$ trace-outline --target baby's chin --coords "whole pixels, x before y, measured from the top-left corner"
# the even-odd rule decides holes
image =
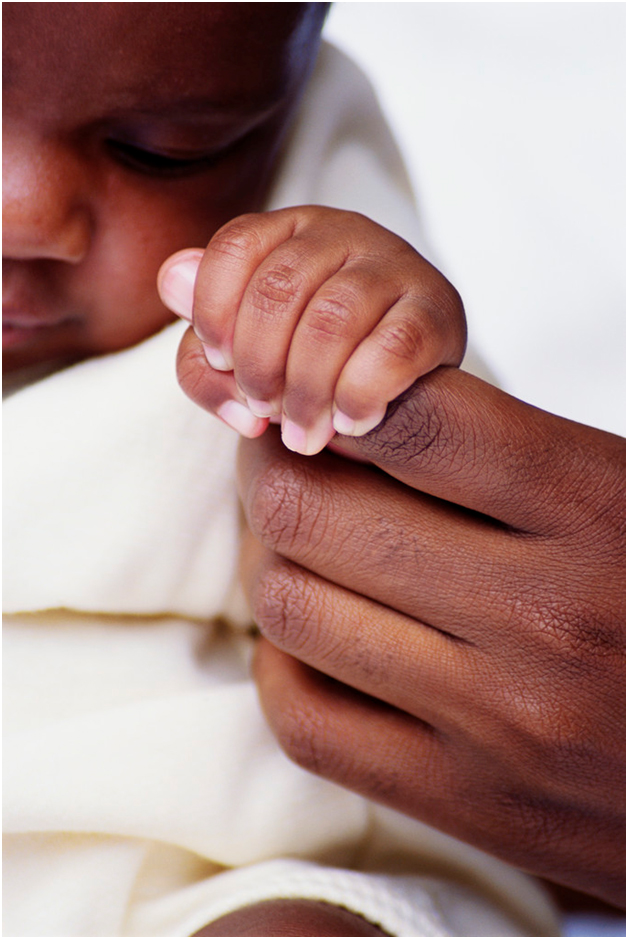
[[[17,354],[11,351],[3,351],[2,364],[3,384],[7,377],[24,373],[43,374],[49,374],[89,357],[76,351],[63,351],[46,353],[29,352]]]
[[[90,354],[74,341],[70,342],[64,341],[44,342],[43,337],[38,341],[21,343],[11,342],[12,336],[6,336],[3,329],[3,352],[2,359],[3,381],[3,393],[45,377],[90,357]],[[5,345],[5,337],[9,340]]]
[[[70,361],[60,361],[56,360],[41,362],[30,365],[26,365],[8,370],[3,366],[2,389],[4,399],[22,388],[48,377],[74,363]]]
[[[61,367],[66,363],[83,357],[78,340],[76,323],[68,319],[58,322],[40,322],[33,317],[20,319],[3,313],[3,349],[2,362],[4,375],[32,368],[53,369]]]

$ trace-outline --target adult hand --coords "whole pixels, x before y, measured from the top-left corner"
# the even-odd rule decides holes
[[[286,451],[273,429],[258,440],[241,442],[239,475],[243,506],[253,535],[245,552],[244,579],[264,641],[259,645],[256,674],[264,710],[283,748],[300,765],[450,833],[535,874],[620,905],[623,896],[624,592],[624,440],[537,410],[456,369],[438,369],[390,407],[385,423],[361,439],[338,438],[346,452],[375,465],[352,463],[330,453],[304,459]],[[202,403],[202,381],[195,381],[192,396]]]

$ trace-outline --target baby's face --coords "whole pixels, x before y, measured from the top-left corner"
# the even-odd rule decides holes
[[[73,361],[133,345],[173,319],[156,295],[156,274],[165,257],[180,248],[205,245],[217,228],[234,216],[261,207],[279,147],[314,58],[325,4],[253,3],[17,3],[3,3],[4,46],[3,365],[8,371],[37,363]]]

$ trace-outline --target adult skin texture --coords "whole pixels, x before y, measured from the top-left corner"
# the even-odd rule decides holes
[[[384,423],[363,438],[337,438],[346,452],[375,465],[356,464],[329,453],[300,458],[283,448],[273,428],[256,440],[242,440],[239,467],[241,495],[252,535],[244,550],[244,580],[261,634],[255,670],[263,707],[283,749],[300,765],[467,841],[527,871],[620,906],[624,896],[624,600],[625,456],[623,439],[540,411],[458,370],[443,367],[424,378],[391,407]],[[180,354],[182,383],[199,404],[215,392],[198,343],[189,333]]]
[[[27,366],[65,363],[127,347],[150,335],[175,318],[161,302],[156,289],[157,270],[169,254],[193,244],[205,245],[220,226],[239,214],[256,210],[262,204],[285,132],[314,61],[327,4],[218,3],[4,3],[3,8],[4,75],[3,106],[3,366],[6,372]]]

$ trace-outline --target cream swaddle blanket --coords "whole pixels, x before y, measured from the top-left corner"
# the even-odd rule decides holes
[[[551,904],[533,881],[477,850],[312,776],[290,763],[277,747],[262,718],[247,667],[249,619],[236,582],[239,512],[233,476],[237,434],[187,400],[176,383],[173,360],[185,325],[176,323],[137,347],[66,369],[15,392],[4,404],[5,470],[5,744],[4,759],[5,841],[5,936],[187,936],[217,917],[247,903],[279,896],[302,896],[341,904],[400,936],[557,935]],[[337,51],[324,47],[268,207],[315,202],[360,210],[421,247],[402,165],[364,77]]]

